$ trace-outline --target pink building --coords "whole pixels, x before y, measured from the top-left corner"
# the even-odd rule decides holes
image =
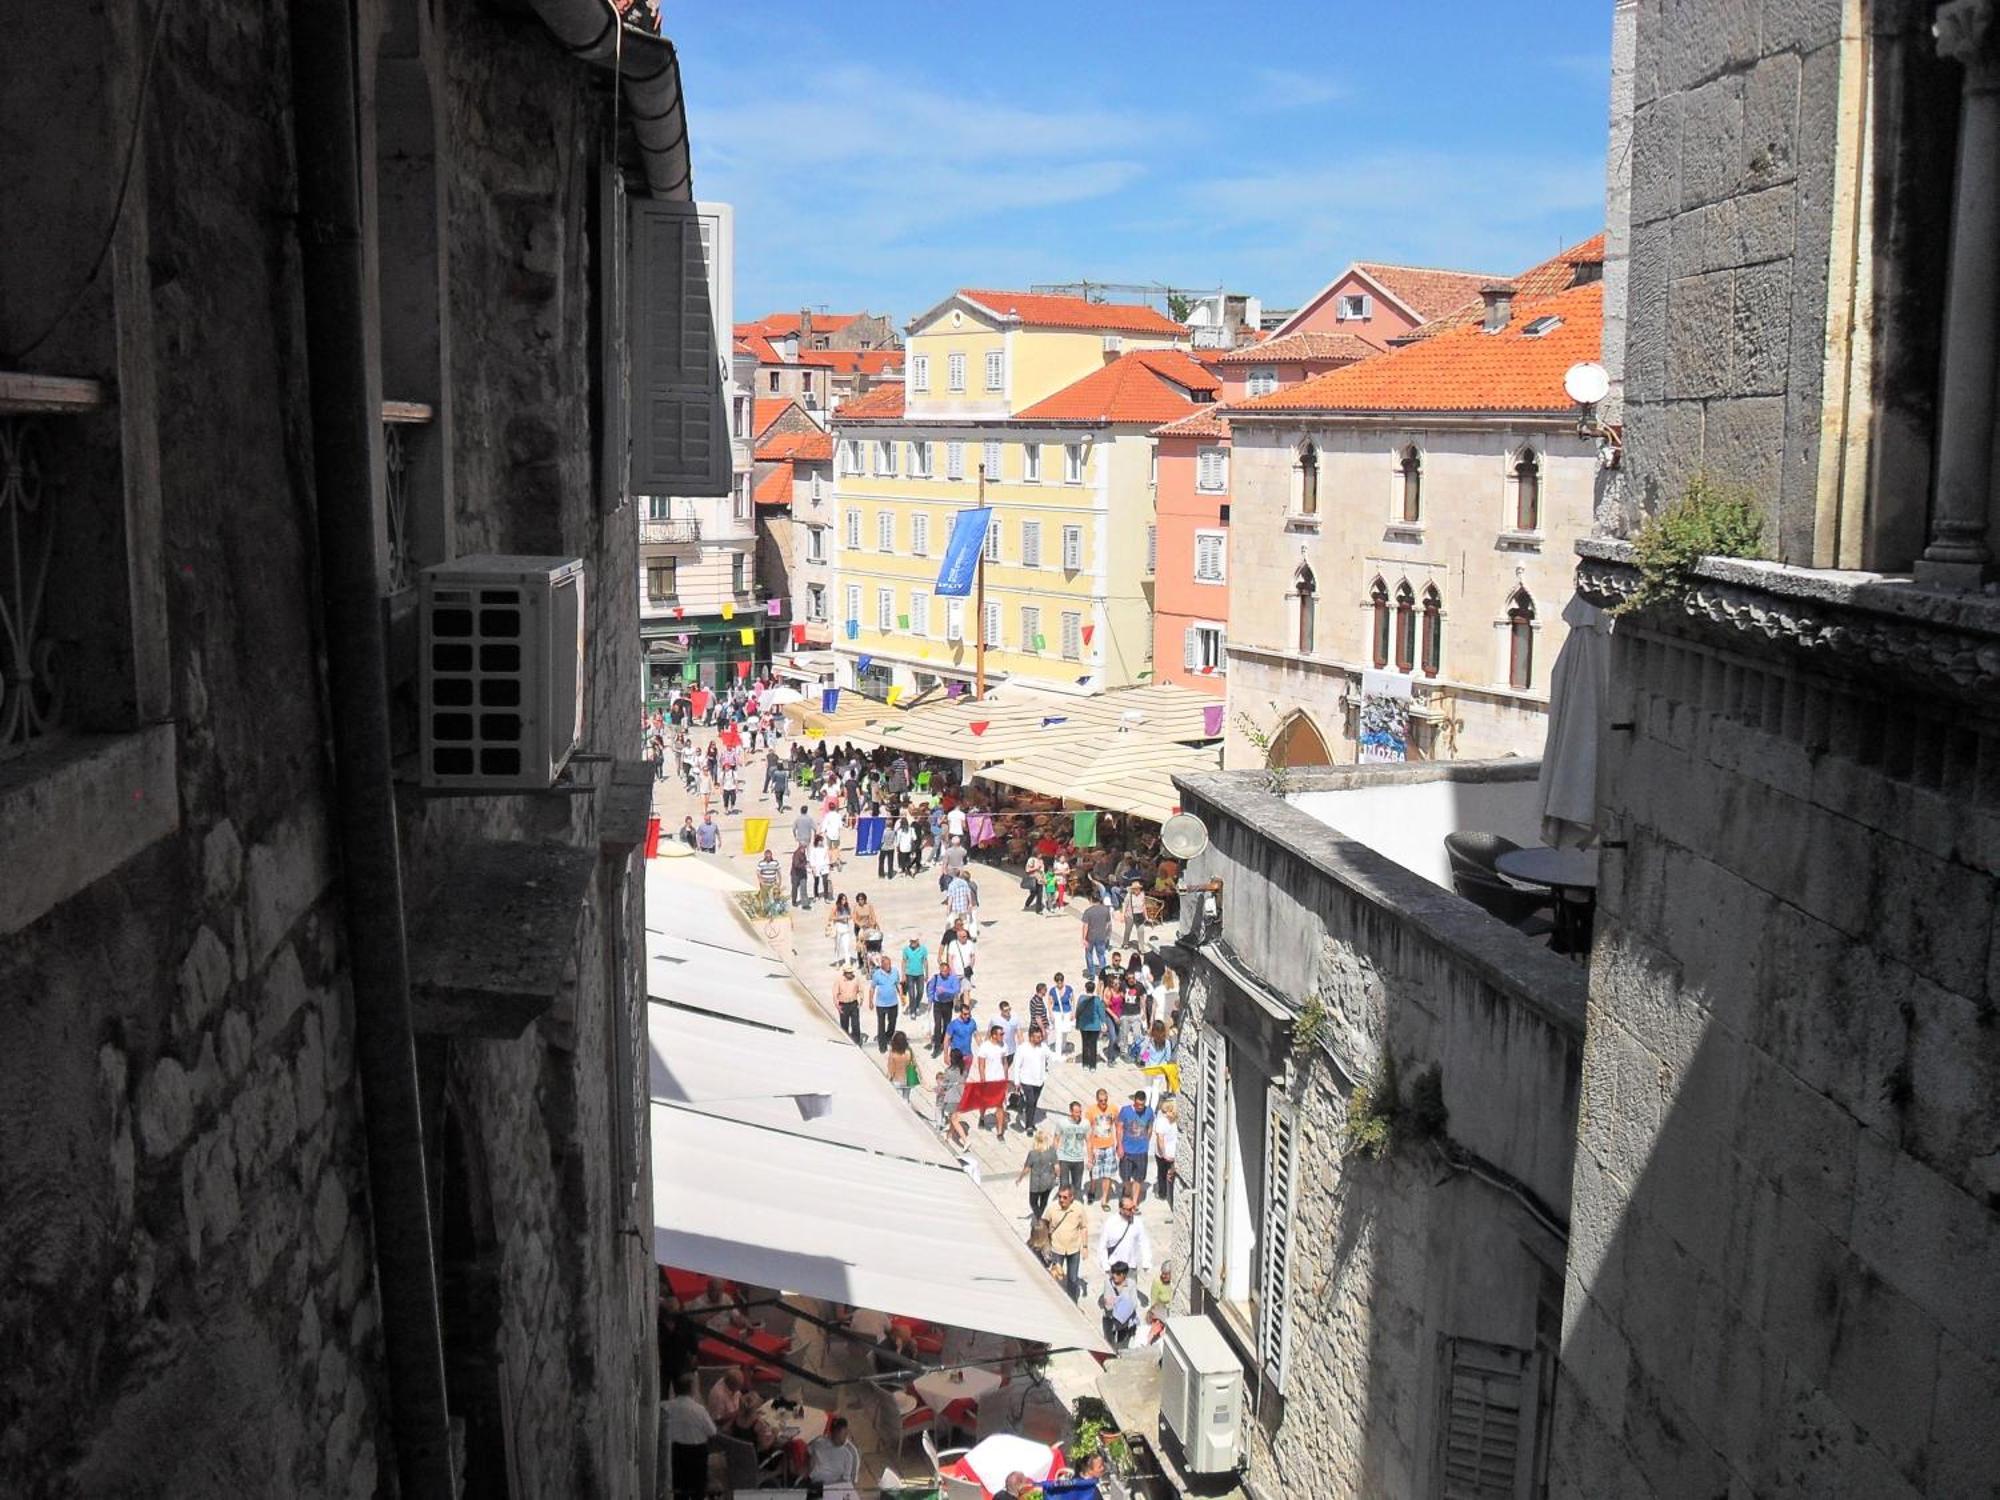
[[[1299,332],[1352,334],[1380,349],[1389,346],[1425,324],[1479,301],[1481,286],[1506,278],[1468,271],[1414,267],[1376,262],[1353,262],[1273,331],[1270,343]]]

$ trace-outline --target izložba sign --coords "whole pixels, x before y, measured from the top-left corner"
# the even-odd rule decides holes
[[[957,511],[934,591],[936,595],[946,597],[965,597],[971,593],[988,526],[992,515],[992,507],[976,507]]]

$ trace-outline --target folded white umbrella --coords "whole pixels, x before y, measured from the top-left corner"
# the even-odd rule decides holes
[[[1577,594],[1567,603],[1562,616],[1569,633],[1552,671],[1548,723],[1538,784],[1543,840],[1552,847],[1581,847],[1595,840],[1597,759],[1608,683],[1611,619]]]

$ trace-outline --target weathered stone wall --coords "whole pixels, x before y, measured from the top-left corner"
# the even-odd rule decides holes
[[[0,1493],[43,1495],[373,1495],[394,1490],[331,808],[321,664],[284,7],[237,3],[168,8],[133,193],[145,221],[172,665],[180,830],[0,944],[0,1402]],[[595,283],[589,214],[609,95],[531,19],[461,0],[443,6],[451,70],[435,80],[449,134],[450,350],[458,549],[581,554],[591,573],[588,750],[635,755],[639,657],[628,583],[638,569],[632,510],[600,516],[593,473]],[[514,1042],[437,1042],[491,1202],[504,1378],[521,1495],[651,1495],[651,1270],[641,1229],[651,1220],[645,1172],[614,1152],[635,1104],[611,1039],[637,1003],[644,903],[617,860],[605,863],[579,932],[573,984],[556,1011]],[[406,794],[401,807],[409,889],[421,892],[443,847],[468,834],[596,841],[588,799],[427,800]],[[7,311],[4,345],[87,266],[108,202],[42,248],[10,238],[0,280],[36,289]],[[51,120],[73,114],[94,60],[87,50],[40,83]],[[65,154],[21,158],[59,187],[116,172]],[[45,5],[19,35],[96,37],[69,7]],[[31,368],[97,375],[68,329]],[[109,315],[91,306],[83,332],[110,339]]]
[[[1262,789],[1263,777],[1228,773],[1181,780],[1184,804],[1207,822],[1212,843],[1193,863],[1190,879],[1222,879],[1224,963],[1247,972],[1293,1011],[1315,996],[1325,1023],[1316,1045],[1273,1059],[1229,1036],[1230,1088],[1263,1091],[1266,1068],[1282,1069],[1297,1110],[1299,1176],[1292,1210],[1289,1371],[1285,1397],[1248,1421],[1249,1477],[1263,1495],[1416,1495],[1434,1493],[1441,1338],[1474,1338],[1529,1352],[1553,1339],[1554,1293],[1562,1262],[1581,1038],[1582,970]],[[1385,1160],[1343,1159],[1352,1083],[1377,1077],[1393,1052],[1404,1083],[1436,1064],[1449,1117],[1442,1143],[1402,1139]],[[1212,1032],[1234,980],[1207,955],[1193,965],[1186,1000],[1195,1030]],[[1175,1221],[1175,1265],[1191,1267],[1194,1198],[1185,1189]],[[1190,1082],[1182,1162],[1191,1168],[1206,1129]],[[1290,772],[1296,788],[1360,773]]]
[[[1609,719],[1633,728],[1605,736],[1600,798],[1623,849],[1606,853],[1593,967],[1552,1495],[1853,1494],[1894,1497],[1991,1495],[2000,1457],[2000,1039],[1993,1017],[1993,930],[2000,861],[2000,760],[1991,670],[2000,624],[1989,600],[1944,600],[1757,564],[1713,564],[1688,607],[1626,617],[1615,634]],[[1635,579],[1605,548],[1584,562],[1583,583],[1603,601],[1619,598]]]

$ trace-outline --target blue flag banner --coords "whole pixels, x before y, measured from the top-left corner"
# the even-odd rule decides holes
[[[872,664],[872,654],[862,653],[857,656],[856,671],[865,673]]]
[[[835,713],[838,707],[841,690],[837,687],[823,688],[822,695],[822,712],[829,714]]]
[[[934,591],[940,597],[967,597],[973,590],[975,577],[992,511],[991,507],[974,507],[957,511]]]
[[[1041,723],[1042,728],[1061,724],[1067,722],[1067,716],[1047,716],[1042,718]]]
[[[850,619],[845,622],[846,636],[851,640],[857,637],[859,632],[859,621],[855,619]]]
[[[856,838],[854,853],[858,856],[879,853],[882,847],[886,818],[877,816],[859,818],[855,824]]]

